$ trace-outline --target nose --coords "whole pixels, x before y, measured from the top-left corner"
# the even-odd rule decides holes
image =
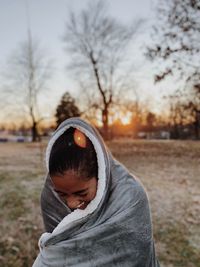
[[[80,197],[74,196],[68,196],[66,199],[67,206],[71,209],[72,209],[72,210],[77,208],[77,207],[83,200],[80,199]]]

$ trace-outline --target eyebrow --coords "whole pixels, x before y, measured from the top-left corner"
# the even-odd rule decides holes
[[[87,188],[82,190],[81,190],[71,193],[74,194],[80,194],[85,192],[89,189]],[[59,190],[56,190],[54,187],[54,189],[57,193],[61,193],[65,194],[67,193]]]

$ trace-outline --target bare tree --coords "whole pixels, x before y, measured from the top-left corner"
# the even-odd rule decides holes
[[[49,64],[50,62],[45,57],[37,42],[32,40],[30,33],[28,36],[28,40],[20,45],[18,49],[10,58],[6,75],[7,79],[6,93],[8,98],[10,99],[10,111],[11,107],[15,107],[12,111],[12,113],[20,111],[24,114],[24,119],[28,120],[31,125],[32,137],[32,141],[36,141],[38,138],[38,131],[37,126],[42,119],[43,119],[40,114],[38,104],[39,97],[42,91],[46,89],[46,85],[47,81],[50,77]]]
[[[194,90],[187,90],[177,89],[174,93],[169,96],[167,96],[163,97],[167,100],[169,107],[168,125],[170,129],[171,133],[171,136],[176,139],[183,138],[185,137],[184,129],[188,128],[187,131],[187,136],[195,136],[198,140],[199,136],[199,128],[200,116],[199,118],[200,110],[199,101],[196,97],[198,89],[198,87],[196,87],[192,89]]]
[[[187,115],[185,111],[184,105],[185,105],[182,91],[180,90],[175,90],[177,91],[173,94],[169,96],[165,97],[165,99],[167,99],[169,106],[169,115],[168,120],[169,118],[168,124],[170,129],[171,135],[171,137],[177,139],[181,138],[181,127],[186,123],[187,119]]]
[[[158,14],[156,23],[153,28],[152,37],[153,43],[147,47],[147,51],[146,55],[152,60],[162,60],[162,65],[166,67],[155,75],[155,81],[160,81],[170,74],[176,75],[185,80],[198,70],[200,74],[200,68],[198,63],[198,59],[200,55],[200,2],[197,0],[170,0],[168,1],[162,0],[158,2],[157,13]]]
[[[191,121],[192,121],[194,127],[194,131],[196,139],[199,139],[200,137],[200,72],[196,71],[198,72],[193,73],[193,75],[187,79],[185,88],[189,87],[190,88],[190,94],[188,94],[187,99],[188,100],[185,106],[185,108],[189,113],[191,117]]]
[[[122,87],[122,84],[120,76],[120,68],[125,59],[125,51],[132,37],[136,32],[139,26],[140,22],[135,23],[133,27],[127,27],[122,25],[113,18],[108,15],[106,6],[104,1],[91,1],[85,10],[82,11],[78,14],[71,13],[66,25],[65,38],[66,47],[71,57],[71,62],[69,68],[75,73],[76,77],[82,81],[82,83],[87,83],[89,88],[95,89],[99,98],[98,102],[98,106],[101,111],[102,122],[104,129],[105,136],[108,136],[109,108],[113,104],[115,92],[117,88]]]
[[[161,66],[164,66],[160,72],[155,74],[155,82],[161,81],[171,74],[182,81],[183,85],[181,92],[185,102],[187,99],[187,103],[181,106],[180,106],[178,102],[176,107],[182,107],[180,112],[175,112],[175,114],[181,113],[183,111],[183,107],[188,111],[190,110],[193,115],[192,121],[194,122],[196,138],[199,138],[200,122],[199,116],[200,112],[200,96],[199,92],[200,76],[200,68],[199,64],[200,50],[200,4],[199,0],[171,0],[167,1],[161,0],[158,5],[158,22],[154,27],[152,36],[153,40],[153,44],[149,45],[147,49],[147,56],[152,60],[157,60]]]

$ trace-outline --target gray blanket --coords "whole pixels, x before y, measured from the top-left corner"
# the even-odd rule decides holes
[[[159,266],[155,253],[150,212],[148,200],[145,190],[139,181],[120,163],[114,158],[106,147],[98,132],[86,122],[78,118],[73,118],[63,122],[54,134],[48,145],[46,154],[47,170],[48,168],[49,155],[53,144],[58,137],[69,127],[73,127],[77,128],[86,134],[92,142],[96,150],[98,162],[98,187],[96,196],[90,203],[85,210],[78,209],[72,212],[63,202],[54,190],[52,186],[51,178],[47,175],[46,181],[41,196],[41,205],[43,218],[46,232],[40,237],[39,244],[40,252],[32,267],[44,267],[42,266],[55,267],[73,266],[82,267],[110,267],[114,266],[147,267]]]

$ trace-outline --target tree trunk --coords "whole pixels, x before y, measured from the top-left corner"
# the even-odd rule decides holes
[[[37,127],[37,123],[35,122],[33,122],[31,130],[32,132],[32,142],[36,142],[38,137]]]
[[[109,138],[108,123],[108,107],[106,104],[104,108],[102,111],[102,115],[103,129],[104,137],[107,141]]]
[[[93,68],[95,77],[97,84],[98,89],[102,97],[104,106],[102,110],[102,116],[103,130],[103,134],[105,139],[109,139],[109,131],[108,122],[109,110],[109,106],[112,102],[112,94],[110,94],[108,101],[106,98],[106,92],[104,91],[100,82],[99,71],[98,73],[97,63],[94,58],[93,55],[93,53],[90,53],[90,58]]]
[[[195,122],[194,123],[194,127],[195,139],[198,140],[199,140],[200,136],[199,137],[200,123],[200,111],[196,111]]]

